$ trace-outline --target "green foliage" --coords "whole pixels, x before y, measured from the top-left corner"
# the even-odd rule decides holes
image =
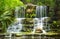
[[[45,0],[45,5],[53,7],[55,6],[55,0]]]
[[[30,3],[32,1],[30,0],[26,0],[27,3]]]
[[[0,0],[0,11],[3,10],[9,9],[13,8],[17,6],[23,6],[24,4],[19,0]]]
[[[25,3],[31,3],[32,0],[20,0],[23,1]]]
[[[37,0],[36,4],[39,5],[44,5],[51,6],[51,7],[55,6],[55,0]]]
[[[14,13],[14,8],[18,6],[23,6],[24,4],[19,0],[0,0],[0,27],[3,33],[4,32],[5,32],[7,27],[12,23],[13,23],[15,18]]]
[[[59,25],[58,21],[53,20],[51,24],[50,22],[50,27],[51,31],[56,32],[60,32],[60,23]],[[59,22],[60,22],[60,21],[59,20]]]
[[[34,13],[31,14],[27,13],[26,16],[26,18],[35,18],[36,14]]]

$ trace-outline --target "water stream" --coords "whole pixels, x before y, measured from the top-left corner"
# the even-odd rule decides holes
[[[15,12],[16,21],[11,25],[8,27],[7,32],[10,33],[20,33],[22,28],[22,23],[21,23],[24,18],[25,20],[24,16],[25,18],[25,11],[24,7],[16,7]]]
[[[45,20],[48,18],[47,15],[47,6],[36,6],[36,17],[33,19],[37,21],[37,22],[38,23],[34,24],[34,28],[32,32],[32,33],[36,33],[35,32],[37,28],[42,30],[44,34],[45,33],[47,32],[43,29],[44,26],[47,26],[47,22],[46,20],[45,22],[46,25],[44,25],[44,20]],[[23,27],[22,28],[22,23],[21,23],[23,18],[24,20],[25,18],[25,9],[22,7],[16,7],[15,13],[16,21],[14,24],[9,26],[7,30],[8,33],[17,33],[21,32],[21,31]],[[34,20],[34,22],[35,22],[35,21]]]
[[[37,20],[37,24],[33,25],[35,26],[32,33],[35,33],[37,28],[38,29],[39,29],[43,32],[41,33],[46,33],[46,32],[43,28],[44,26],[48,26],[47,25],[47,21],[45,21],[45,23],[46,25],[44,25],[44,20],[48,20],[46,19],[48,18],[47,15],[47,7],[45,6],[37,6],[36,9],[36,16],[35,20]]]
[[[39,33],[40,31],[39,30],[43,31],[41,32],[43,33],[46,34],[46,30],[42,27],[47,26],[47,18],[48,20],[47,13],[47,6],[36,6],[36,17],[34,19],[34,27],[32,33],[32,34],[37,33],[35,32]],[[16,33],[14,34],[19,33],[20,33],[23,27],[21,22],[22,22],[23,19],[25,19],[25,11],[24,7],[16,7],[15,12],[16,22],[9,26],[7,30],[8,33],[10,33],[10,38],[8,39],[11,39],[12,35],[12,33]],[[44,26],[44,24],[45,24],[45,25]],[[38,31],[39,32],[37,32],[37,31]],[[40,33],[40,34],[41,34],[41,33]]]

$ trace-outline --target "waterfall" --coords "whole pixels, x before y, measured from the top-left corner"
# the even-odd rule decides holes
[[[36,6],[36,18],[46,17],[47,15],[47,6]]]
[[[43,33],[46,33],[45,29],[43,27],[47,26],[47,21],[44,21],[48,19],[47,14],[47,6],[36,6],[36,17],[34,19],[34,28],[32,32],[33,33],[37,32],[36,31],[36,29],[41,29]],[[16,31],[16,33],[21,32],[22,28],[22,23],[21,23],[24,18],[25,20],[25,9],[22,7],[16,7],[15,12],[16,22],[8,27],[7,32],[15,33]],[[37,20],[37,24],[36,22]],[[44,24],[45,24],[45,25],[44,26]]]
[[[25,18],[17,18],[17,22],[16,22],[8,27],[7,32],[12,33],[17,33],[21,32],[22,28],[22,23],[21,22],[23,21],[21,20]]]
[[[43,33],[47,33],[46,32],[43,28],[45,23],[46,25],[44,26],[47,26],[47,20],[44,24],[44,20],[48,18],[47,15],[47,6],[36,6],[36,16],[35,20],[37,20],[37,24],[34,24],[33,34],[34,33],[35,33],[37,28],[41,29],[43,32]]]
[[[16,7],[15,12],[16,22],[15,20],[14,24],[10,25],[7,30],[8,33],[17,33],[21,32],[22,28],[22,23],[21,23],[25,16],[25,11],[24,7]]]
[[[24,18],[25,16],[25,9],[22,5],[22,7],[16,7],[15,12],[15,17],[18,18]]]

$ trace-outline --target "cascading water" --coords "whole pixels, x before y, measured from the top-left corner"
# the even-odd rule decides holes
[[[15,17],[18,18],[24,18],[25,16],[25,9],[22,5],[22,7],[16,7],[15,12]]]
[[[33,29],[33,33],[35,33],[36,32],[36,29],[41,29],[42,30],[42,33],[46,33],[46,31],[43,29],[44,26],[47,26],[47,21],[45,21],[45,23],[44,23],[44,20],[46,20],[48,17],[47,17],[47,6],[36,6],[36,18],[34,18],[34,29]],[[21,22],[22,22],[22,19],[25,19],[25,10],[24,7],[16,7],[16,9],[15,9],[15,16],[16,16],[16,20],[17,20],[17,22],[15,22],[14,24],[8,27],[7,32],[9,32],[9,33],[15,33],[15,32],[18,33],[18,32],[21,32],[22,29],[22,25]],[[38,22],[35,24],[35,20]],[[44,25],[45,24],[45,25]]]
[[[19,33],[20,32],[22,28],[22,24],[21,23],[22,21],[21,20],[25,18],[17,18],[17,23],[16,21],[13,25],[9,26],[7,32],[14,33]]]
[[[44,21],[48,18],[47,15],[47,7],[45,6],[36,6],[36,18],[34,18],[34,28],[32,32],[32,34],[36,32],[36,31],[38,32],[39,32],[39,30],[38,31],[36,30],[38,29],[39,29],[42,31],[42,33],[46,33],[46,32],[43,28],[43,27],[48,25],[47,24],[47,21]],[[22,28],[22,23],[21,23],[24,18],[25,20],[25,11],[24,7],[16,7],[15,12],[15,16],[17,21],[13,24],[8,27],[7,32],[11,34],[9,35],[12,36],[12,33],[20,33],[23,27]],[[45,24],[46,24],[45,26],[44,24]],[[44,23],[44,22],[45,22],[46,23]],[[10,37],[10,39],[11,39],[11,38]]]
[[[10,33],[20,33],[22,28],[22,24],[21,23],[23,18],[24,20],[25,12],[24,7],[16,7],[15,12],[16,22],[8,27],[7,32]]]
[[[48,18],[46,13],[48,12],[46,12],[47,8],[46,6],[37,6],[36,9],[36,16],[35,20],[37,20],[37,24],[33,25],[35,26],[33,30],[33,33],[37,32],[36,31],[36,29],[38,29],[42,30],[42,33],[46,33],[47,32],[43,29],[44,25],[44,20],[46,20]],[[47,21],[46,21],[45,25],[46,24],[45,26],[47,26]],[[38,32],[39,32],[39,31],[38,30]]]

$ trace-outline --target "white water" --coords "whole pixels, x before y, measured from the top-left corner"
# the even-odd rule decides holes
[[[8,33],[20,33],[22,29],[22,22],[21,24],[22,20],[22,19],[26,19],[24,17],[25,11],[23,7],[16,7],[15,11],[15,15],[16,19],[15,23],[9,26],[7,30]],[[23,16],[22,14],[23,12]]]
[[[43,29],[44,25],[44,20],[47,20],[47,17],[48,19],[46,12],[47,14],[46,10],[48,10],[46,8],[48,7],[44,6],[37,6],[36,9],[36,15],[37,15],[35,19],[37,22],[36,26],[35,24],[34,27],[32,34],[33,32],[34,34],[37,28],[42,30],[44,32],[42,33],[46,33],[47,32]],[[46,27],[47,25],[47,21],[46,22]]]
[[[17,21],[13,25],[11,25],[8,27],[7,32],[10,33],[10,37],[12,37],[12,33],[20,33],[21,32],[22,26],[21,22],[22,22],[22,19],[25,19],[24,16],[25,15],[25,10],[24,9],[22,9],[22,12],[21,12],[22,14],[19,13],[19,11],[21,11],[21,10],[19,10],[19,7],[16,7],[16,10],[15,10],[15,16]],[[38,18],[34,18],[34,20],[37,20],[37,25],[34,25],[34,28],[32,33],[35,33],[36,30],[36,28],[40,28],[43,31],[43,33],[46,33],[46,31],[43,28],[44,27],[44,20],[48,18],[46,13],[46,6],[38,6],[36,7],[36,14]],[[46,26],[47,26],[47,22],[46,22]],[[43,15],[45,13],[45,15]],[[23,18],[20,18],[23,17]],[[20,16],[22,16],[20,17]],[[11,38],[10,39],[11,39]]]
[[[16,22],[12,25],[8,27],[7,32],[12,33],[19,33],[20,32],[22,28],[22,23],[21,25],[22,19],[25,19],[23,18],[17,18],[17,22]]]
[[[25,18],[16,18],[17,22],[16,22],[12,25],[9,26],[7,30],[7,33],[9,33],[9,36],[5,36],[5,37],[9,37],[9,39],[11,39],[12,35],[12,33],[16,34],[21,32],[22,26],[21,22],[23,21],[21,20]]]
[[[43,29],[44,25],[44,20],[45,20],[49,17],[44,17],[40,19],[38,18],[33,19],[37,21],[37,24],[35,26],[34,24],[34,28],[32,33],[36,33],[35,32],[37,28],[42,30],[44,34],[45,33],[47,32]]]
[[[34,28],[32,33],[35,33],[36,28],[40,28],[43,32],[44,33],[45,33],[47,32],[43,29],[44,25],[44,20],[48,18],[46,12],[47,14],[46,10],[46,6],[37,6],[36,9],[36,16],[37,14],[36,18],[33,19],[36,20],[37,20],[37,25],[34,25]],[[7,30],[7,32],[12,33],[17,33],[21,32],[22,26],[21,22],[23,21],[21,20],[26,18],[21,18],[17,15],[19,15],[18,9],[20,8],[18,6],[15,11],[16,15],[15,13],[16,19],[17,21],[12,25],[9,26]],[[47,27],[47,23],[46,21],[46,25]],[[25,11],[21,11],[24,12],[25,14]],[[44,16],[44,14],[45,14],[45,15]]]

